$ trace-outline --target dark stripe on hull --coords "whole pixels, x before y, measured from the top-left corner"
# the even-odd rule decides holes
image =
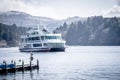
[[[64,46],[63,48],[52,48],[49,50],[53,52],[58,51],[65,51],[65,50]]]
[[[31,51],[19,50],[22,52],[49,52],[51,50],[35,50]]]
[[[24,48],[22,49],[18,49],[22,52],[46,52],[50,51],[49,48],[42,48],[38,49],[37,47],[37,49],[33,49],[29,48],[30,49],[26,48],[28,49]]]

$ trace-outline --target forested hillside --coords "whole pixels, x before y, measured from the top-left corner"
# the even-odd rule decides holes
[[[55,30],[53,31],[56,33],[61,33],[63,38],[65,39],[68,45],[120,45],[120,18],[116,17],[110,18],[105,18],[101,16],[97,16],[93,17],[89,17],[84,21],[80,20],[72,23],[71,24],[67,24],[66,22],[58,28]],[[7,46],[18,46],[19,42],[20,35],[25,34],[26,30],[28,30],[28,28],[22,27],[17,27],[16,24],[10,25],[8,25],[0,23],[0,46],[4,45]]]
[[[115,17],[111,18],[104,18],[101,16],[96,16],[94,17],[87,17],[89,18],[85,21],[79,21],[75,23],[76,22],[69,24],[71,25],[67,25],[65,22],[62,27],[57,28],[54,32],[62,33],[63,35],[63,37],[66,41],[68,45],[120,45],[120,18]]]
[[[8,25],[0,23],[0,45],[1,47],[3,43],[4,46],[18,46],[19,42],[20,35],[24,34],[26,32],[27,28],[22,27],[18,27],[14,24],[12,25]]]

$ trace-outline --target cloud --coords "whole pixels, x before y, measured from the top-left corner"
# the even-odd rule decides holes
[[[115,17],[120,17],[120,6],[118,5],[114,5],[113,7],[107,10],[103,10],[102,13],[102,15],[108,17],[112,17],[117,16]]]
[[[38,1],[36,0],[35,1],[33,4],[33,0],[30,0],[30,2],[27,0],[1,0],[0,7],[0,12],[3,12],[13,10],[25,12],[35,16],[43,16],[55,18],[59,18],[58,17],[53,7],[45,5],[43,6],[44,5],[40,5],[36,2]]]
[[[116,0],[116,3],[118,4],[113,5],[110,9],[106,10],[102,10],[102,15],[106,17],[112,17],[117,16],[115,17],[120,17],[120,0]]]

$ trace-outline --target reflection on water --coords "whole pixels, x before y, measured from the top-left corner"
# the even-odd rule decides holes
[[[120,77],[120,47],[114,46],[76,46],[78,47],[73,46],[68,48],[67,48],[65,52],[45,52],[33,53],[34,59],[36,61],[35,59],[39,59],[40,68],[38,72],[38,70],[29,71],[25,71],[24,74],[21,70],[21,72],[16,72],[16,74],[12,73],[8,73],[7,75],[0,75],[0,80],[39,80],[118,80],[120,79],[119,75]],[[3,60],[7,60],[7,62],[11,62],[9,61],[14,60],[18,61],[20,59],[25,60],[27,63],[29,60],[30,53],[23,52],[19,52],[18,48],[0,48],[0,62],[1,64]]]

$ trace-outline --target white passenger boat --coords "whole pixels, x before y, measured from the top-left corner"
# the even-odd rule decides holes
[[[34,52],[49,51],[65,51],[65,45],[66,41],[62,39],[61,34],[55,33],[51,33],[47,30],[44,28],[39,29],[41,28],[39,28],[35,28],[37,29],[32,29],[28,31],[27,31],[26,35],[22,35],[21,38],[20,42],[19,49],[21,52]]]

